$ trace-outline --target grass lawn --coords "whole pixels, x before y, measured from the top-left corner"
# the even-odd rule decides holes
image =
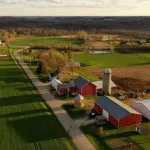
[[[90,140],[97,150],[101,150],[110,149],[110,147],[107,143],[114,140],[115,142],[120,141],[120,139],[128,138],[135,142],[138,147],[144,150],[149,150],[150,148],[150,134],[148,135],[141,135],[136,132],[135,131],[135,127],[131,127],[119,129],[117,129],[112,125],[109,122],[108,124],[101,126],[95,125],[97,124],[92,124],[84,126],[81,127],[82,131],[85,133],[89,140]],[[97,132],[100,127],[103,127],[104,132],[103,135],[98,134],[98,132]],[[150,123],[145,123],[149,126],[150,126]]]
[[[3,46],[0,46],[0,55],[9,55],[9,54],[7,50],[8,49]]]
[[[145,65],[150,64],[150,53],[148,53],[142,54],[144,53],[136,54],[121,54],[117,53],[113,54],[96,54],[80,53],[74,53],[74,58],[75,60],[85,64],[92,65],[88,68],[99,68],[97,67],[103,68],[107,68],[107,67],[111,68],[128,67],[132,66]]]
[[[66,44],[81,45],[83,44],[83,41],[73,38],[72,39],[68,38],[60,37],[19,37],[9,43],[13,46],[28,46],[32,44],[33,44],[48,45],[46,46],[51,45],[55,45]]]
[[[35,88],[29,81],[27,77],[20,71],[14,62],[11,58],[5,59],[0,59],[0,149],[3,150],[62,150],[72,150],[76,149],[75,145],[73,144],[72,140],[68,135],[49,107],[45,103],[42,98],[37,92]],[[3,54],[7,53],[7,51],[3,51]],[[1,48],[0,53],[1,55]]]
[[[76,119],[84,117],[85,114],[88,108],[86,106],[82,108],[75,108],[73,104],[72,103],[68,103],[61,106],[68,112],[68,114],[74,119]]]

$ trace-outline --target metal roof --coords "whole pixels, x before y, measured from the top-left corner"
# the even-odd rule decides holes
[[[81,76],[80,76],[73,81],[74,83],[77,87],[82,88],[87,85],[90,81],[86,79]]]
[[[78,101],[79,100],[83,100],[84,99],[83,96],[82,96],[79,94],[73,99]]]
[[[150,99],[146,100],[144,100],[133,102],[136,103],[144,105],[150,112]]]
[[[59,80],[55,79],[54,79],[51,81],[50,82],[53,88],[54,87],[56,89],[58,88],[56,87],[62,84]]]
[[[97,89],[102,89],[103,87],[103,81],[94,81],[96,82],[92,82],[95,86],[96,84]],[[112,81],[111,82],[111,88],[116,87],[118,86]]]
[[[139,114],[139,113],[131,108],[125,104],[116,99],[116,98],[108,96],[105,96],[101,97],[96,100],[96,104],[100,105],[103,109],[104,109],[114,117],[119,120],[120,119],[126,116],[131,113],[135,114]]]
[[[68,83],[60,84],[57,86],[61,89],[62,88],[70,88],[75,86],[76,85],[72,82]]]

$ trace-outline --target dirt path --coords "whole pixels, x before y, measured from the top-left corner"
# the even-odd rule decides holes
[[[77,125],[75,123],[69,116],[65,110],[61,107],[63,103],[61,100],[56,100],[50,93],[47,88],[44,84],[45,83],[40,82],[39,80],[32,72],[20,57],[18,53],[16,51],[14,54],[19,63],[22,67],[37,89],[38,91],[41,95],[52,110],[65,129],[72,138],[74,142],[79,150],[95,150],[94,146],[93,146],[87,138],[81,131]]]

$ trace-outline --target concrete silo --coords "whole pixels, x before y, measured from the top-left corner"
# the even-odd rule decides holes
[[[108,67],[107,69],[104,69],[103,74],[103,93],[106,95],[111,95],[111,71]]]

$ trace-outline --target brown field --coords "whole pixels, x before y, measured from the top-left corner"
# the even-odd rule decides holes
[[[147,66],[128,67],[122,68],[113,68],[112,71],[112,80],[122,89],[126,91],[129,90],[138,91],[143,90],[149,88],[150,88],[150,65],[145,65]],[[88,70],[88,72],[94,74],[100,78],[102,77],[102,74],[103,70],[101,69],[99,70]]]

